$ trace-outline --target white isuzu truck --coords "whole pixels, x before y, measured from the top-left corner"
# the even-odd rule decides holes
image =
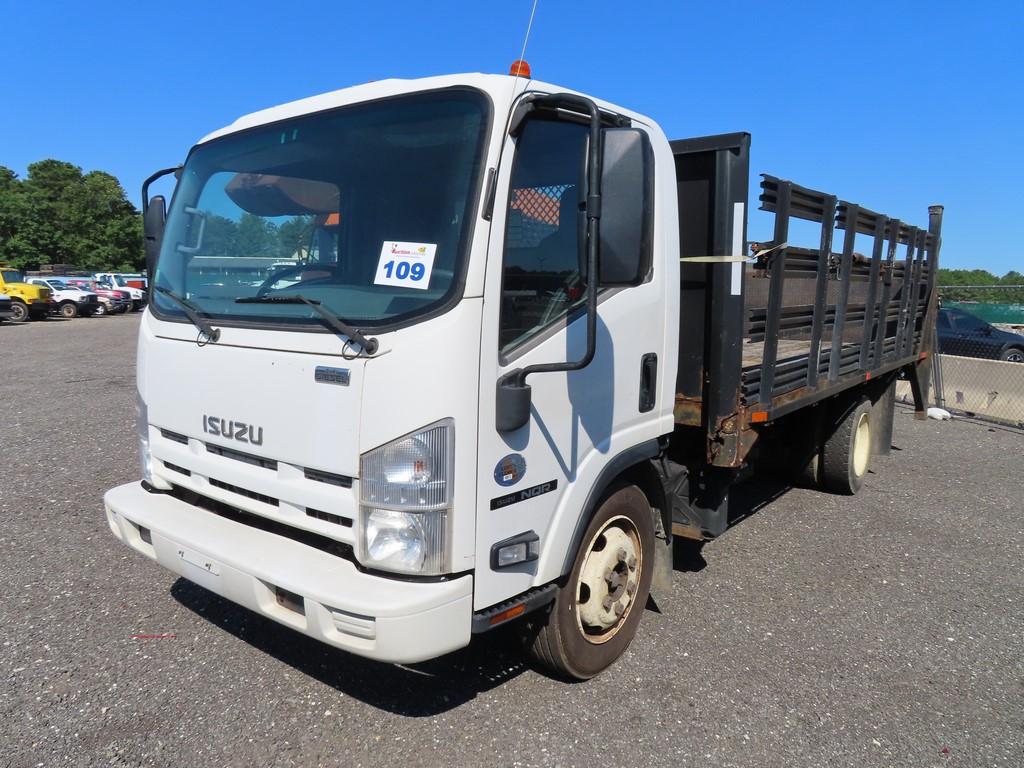
[[[153,174],[143,187],[150,297],[137,344],[138,440],[143,479],[108,491],[104,501],[111,530],[123,542],[186,579],[289,627],[354,654],[391,662],[423,661],[468,645],[474,634],[516,620],[539,663],[564,678],[587,679],[613,663],[634,636],[650,592],[668,584],[673,537],[715,538],[729,526],[731,486],[759,463],[837,492],[854,493],[863,482],[871,455],[889,450],[895,379],[909,377],[920,413],[927,397],[941,209],[934,207],[926,230],[775,177],[764,177],[760,207],[775,216],[773,241],[747,245],[748,133],[670,142],[654,120],[613,104],[524,77],[472,74],[361,85],[257,112],[201,139],[181,166]],[[819,241],[801,248],[788,235],[793,218],[819,226]],[[173,172],[178,179],[171,202],[147,194],[152,180]],[[268,273],[254,273],[251,264],[283,261]]]

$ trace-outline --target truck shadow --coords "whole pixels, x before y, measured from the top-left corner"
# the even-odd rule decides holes
[[[184,579],[178,579],[171,587],[171,596],[186,608],[258,650],[346,695],[389,713],[410,717],[430,717],[453,709],[531,669],[512,627],[502,627],[475,637],[468,647],[434,660],[413,665],[396,665],[378,662],[350,654],[317,641],[234,604],[207,590]]]

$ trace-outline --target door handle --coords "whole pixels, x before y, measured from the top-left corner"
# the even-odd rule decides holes
[[[657,365],[657,353],[646,353],[641,360],[639,404],[639,412],[643,413],[651,411],[655,407],[656,397]]]

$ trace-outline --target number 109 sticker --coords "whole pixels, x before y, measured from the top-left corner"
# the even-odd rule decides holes
[[[426,290],[428,288],[437,245],[428,243],[420,243],[385,241],[382,246],[379,262],[374,280],[374,284],[404,287]]]

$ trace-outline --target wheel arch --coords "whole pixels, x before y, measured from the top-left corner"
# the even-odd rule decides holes
[[[652,506],[660,514],[662,523],[668,531],[672,527],[665,517],[671,513],[665,499],[664,491],[657,474],[650,462],[662,452],[658,439],[651,438],[624,450],[611,459],[603,468],[587,493],[586,499],[576,518],[572,534],[564,554],[559,576],[563,577],[572,570],[576,554],[585,533],[602,499],[610,488],[620,482],[626,482],[637,485],[644,492]]]

